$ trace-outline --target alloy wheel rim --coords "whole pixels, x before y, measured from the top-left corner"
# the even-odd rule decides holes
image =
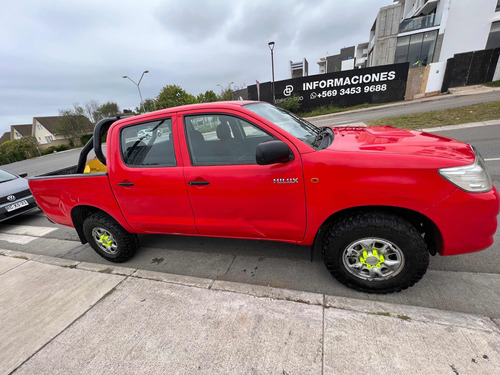
[[[92,230],[92,236],[94,240],[101,250],[106,253],[110,255],[116,255],[118,251],[117,243],[112,234],[104,228],[97,227]]]
[[[401,272],[404,267],[405,261],[404,255],[400,248],[393,243],[385,239],[377,238],[364,238],[355,241],[346,247],[342,255],[343,264],[349,273],[361,279],[371,281],[383,281],[392,278]]]

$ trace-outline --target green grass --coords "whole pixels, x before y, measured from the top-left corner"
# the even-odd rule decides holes
[[[386,104],[388,103],[378,104],[372,104],[366,103],[364,104],[356,105],[356,106],[341,108],[343,107],[337,107],[332,105],[319,107],[313,110],[306,112],[299,112],[297,113],[299,116],[304,118],[330,114],[349,111],[360,109],[369,108]]]
[[[500,87],[500,81],[495,81],[491,82],[485,83],[485,86],[492,87]]]
[[[450,125],[454,125],[466,123],[500,119],[500,100],[494,102],[486,103],[450,109],[392,117],[366,122],[368,126],[375,126],[388,125],[399,128],[406,129],[417,129],[438,127]]]

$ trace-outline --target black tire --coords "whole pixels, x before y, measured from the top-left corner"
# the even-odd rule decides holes
[[[428,268],[429,260],[429,254],[425,241],[413,225],[396,215],[380,212],[366,212],[344,217],[332,225],[325,234],[322,245],[325,264],[330,273],[340,282],[351,288],[368,293],[389,293],[398,292],[412,286],[422,278]]]
[[[117,222],[107,215],[100,213],[95,213],[85,219],[83,226],[83,230],[86,238],[91,247],[102,257],[110,262],[120,263],[124,262],[132,258],[138,247],[138,240],[136,235],[128,232]]]

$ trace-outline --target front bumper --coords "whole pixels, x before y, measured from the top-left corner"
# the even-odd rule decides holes
[[[0,205],[0,222],[7,220],[14,217],[32,210],[38,207],[33,196],[29,194],[29,196],[22,197],[13,202],[6,203]],[[28,205],[9,212],[6,207],[10,205],[23,200],[27,201]]]
[[[485,249],[492,245],[494,241],[494,237],[497,227],[497,216],[500,210],[499,197],[497,190],[494,187],[490,192],[484,193],[469,193],[458,189],[436,205],[424,212],[437,226],[441,233],[443,240],[441,255],[445,256],[469,253]]]

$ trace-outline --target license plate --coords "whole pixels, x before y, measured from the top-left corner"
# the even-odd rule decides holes
[[[25,206],[28,206],[28,204],[27,200],[24,200],[17,202],[11,205],[7,206],[6,207],[7,212],[10,212],[18,209]]]

